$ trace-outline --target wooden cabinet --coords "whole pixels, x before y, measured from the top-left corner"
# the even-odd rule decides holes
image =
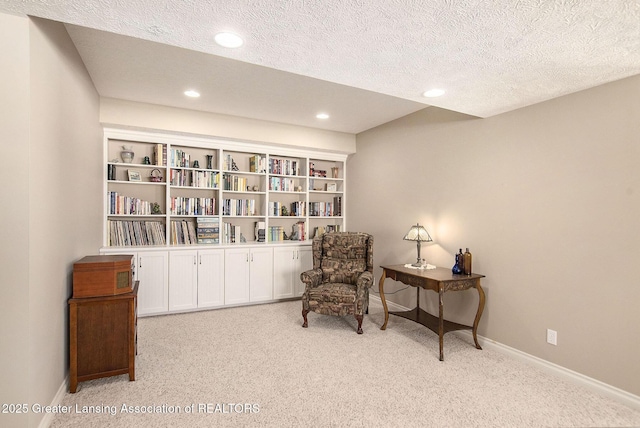
[[[273,252],[271,247],[252,247],[250,248],[234,248],[225,250],[225,305],[272,300],[273,296]]]
[[[124,374],[128,374],[130,382],[135,380],[136,333],[137,321],[137,298],[139,284],[137,280],[131,293],[110,296],[69,299],[70,357],[70,393],[76,393],[78,382],[104,377]]]
[[[274,248],[274,292],[273,299],[280,299],[291,298],[301,296],[304,291],[304,285],[300,280],[300,273],[312,268],[311,247],[305,246],[291,247]]]

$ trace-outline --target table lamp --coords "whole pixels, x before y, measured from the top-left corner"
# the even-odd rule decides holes
[[[406,234],[402,240],[417,241],[417,261],[410,266],[416,267],[420,267],[422,266],[420,254],[421,246],[421,242],[431,242],[433,241],[426,229],[418,223],[412,227]]]

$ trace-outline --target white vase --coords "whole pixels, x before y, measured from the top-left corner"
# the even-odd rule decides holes
[[[131,146],[122,146],[123,149],[120,154],[122,159],[124,163],[132,163],[134,157],[134,153]]]

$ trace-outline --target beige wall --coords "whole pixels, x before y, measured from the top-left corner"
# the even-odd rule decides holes
[[[348,160],[348,225],[375,234],[375,265],[413,262],[416,246],[401,239],[412,223],[424,223],[435,242],[431,245],[423,244],[422,255],[432,264],[451,268],[456,250],[469,246],[474,258],[474,271],[487,275],[483,283],[488,300],[479,333],[486,337],[640,396],[640,340],[640,288],[635,269],[640,251],[640,75],[487,119],[477,119],[432,107],[358,135],[357,153]],[[472,292],[446,294],[445,311],[451,318],[470,322],[477,304],[477,294]],[[391,295],[390,300],[413,308],[414,289]],[[558,331],[558,346],[546,344],[546,328]],[[384,284],[387,291],[399,289],[403,286],[390,280]],[[378,279],[382,270],[374,271]]]
[[[31,68],[31,102],[30,135],[31,167],[29,178],[29,207],[30,255],[29,259],[30,349],[29,379],[31,403],[49,403],[68,373],[68,319],[67,300],[71,295],[71,278],[73,262],[88,254],[96,254],[101,242],[102,218],[102,133],[97,119],[99,115],[99,98],[91,80],[63,25],[50,21],[35,19],[30,24]],[[41,415],[31,415],[30,425],[34,426],[34,419],[39,419]]]
[[[346,133],[330,131],[225,115],[195,111],[107,98],[101,98],[100,120],[105,126],[130,127],[175,132],[180,132],[213,137],[221,137],[246,141],[251,141],[295,147],[300,147],[344,153],[353,153],[355,149],[355,135]]]
[[[3,212],[2,274],[2,310],[0,316],[3,331],[1,360],[2,374],[1,401],[5,403],[50,404],[68,375],[68,319],[67,300],[71,294],[72,263],[86,254],[96,254],[101,243],[102,171],[102,141],[99,123],[99,99],[86,70],[63,26],[49,21],[0,15],[1,41],[3,54],[0,75],[3,96],[2,111],[3,179],[3,200],[8,201]],[[44,415],[30,412],[27,417],[2,417],[2,426],[37,426]]]
[[[0,169],[0,180],[3,184],[0,196],[4,202],[0,214],[1,241],[0,252],[0,403],[29,403],[29,391],[27,379],[29,339],[29,248],[28,207],[29,183],[28,176],[31,171],[29,149],[29,30],[27,20],[0,13],[0,101],[0,144],[4,160]],[[0,414],[0,425],[7,427],[27,425],[28,416]]]

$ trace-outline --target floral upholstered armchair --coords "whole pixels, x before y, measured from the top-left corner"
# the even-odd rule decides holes
[[[308,327],[307,314],[311,311],[321,314],[339,316],[354,315],[358,323],[357,334],[363,334],[362,326],[363,316],[368,309],[369,297],[369,289],[373,284],[373,237],[369,234],[357,232],[330,232],[314,238],[312,246],[313,256],[313,269],[305,272],[301,273],[301,281],[307,285],[302,298],[302,315],[304,320],[303,327]]]

